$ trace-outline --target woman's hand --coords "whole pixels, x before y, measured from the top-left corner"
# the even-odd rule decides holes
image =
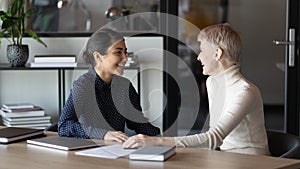
[[[108,140],[115,141],[122,143],[124,142],[129,138],[128,135],[127,135],[124,133],[120,131],[109,131],[105,134],[104,139],[104,140]]]
[[[161,146],[175,146],[175,138],[173,137],[151,137],[146,135],[140,134],[133,136],[128,138],[123,144],[123,148],[136,148],[149,145],[156,146],[154,145]]]
[[[136,148],[141,147],[147,145],[157,145],[159,144],[157,139],[160,139],[157,137],[151,137],[146,135],[140,134],[133,136],[128,138],[123,144],[123,148]]]

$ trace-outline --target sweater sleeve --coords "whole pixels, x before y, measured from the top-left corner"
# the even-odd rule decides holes
[[[255,102],[255,95],[254,97],[255,92],[250,89],[245,88],[236,93],[232,93],[225,98],[230,100],[229,104],[223,108],[223,112],[221,116],[217,122],[215,126],[211,126],[211,127],[207,132],[188,136],[180,137],[175,137],[175,141],[177,146],[190,147],[198,147],[211,149],[215,149],[221,145],[223,141],[242,121],[245,117],[248,111],[252,107]]]

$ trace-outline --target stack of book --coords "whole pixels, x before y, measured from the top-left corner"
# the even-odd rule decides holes
[[[34,57],[33,62],[30,63],[30,67],[36,67],[34,68],[45,67],[77,67],[76,56],[74,55],[37,55],[35,56]]]
[[[8,127],[23,127],[27,128],[44,129],[49,126],[51,125],[51,116],[47,116],[45,113],[44,109],[40,107],[30,103],[19,103],[15,104],[5,104],[1,107],[0,112],[1,117],[2,116],[2,124]]]

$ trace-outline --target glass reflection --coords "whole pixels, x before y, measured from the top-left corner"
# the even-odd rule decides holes
[[[38,11],[34,17],[32,26],[34,31],[38,33],[84,33],[86,32],[91,33],[110,22],[117,19],[122,19],[122,29],[133,31],[140,31],[157,30],[158,26],[158,15],[150,18],[146,16],[145,18],[136,17],[136,18],[129,19],[125,16],[142,12],[159,12],[159,1],[157,0],[83,0],[30,0],[30,5],[38,9]]]

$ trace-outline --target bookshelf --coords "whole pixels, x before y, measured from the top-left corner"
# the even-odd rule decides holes
[[[27,72],[27,75],[32,73],[33,75],[33,72],[37,72],[44,73],[41,71],[45,71],[50,70],[52,75],[53,73],[57,74],[51,79],[55,79],[55,81],[50,80],[54,83],[53,88],[56,88],[56,92],[58,97],[56,103],[50,103],[53,104],[57,104],[52,107],[57,107],[57,111],[55,111],[59,113],[55,114],[59,117],[61,111],[64,105],[65,101],[68,96],[70,88],[74,79],[72,76],[76,76],[75,78],[83,73],[88,72],[87,71],[89,67],[88,65],[80,64],[76,67],[45,67],[33,68],[28,65],[24,67],[11,67],[10,64],[2,63],[0,63],[0,71],[2,74],[6,72],[16,71],[17,72]],[[133,67],[126,67],[124,72],[124,76],[130,79],[132,82],[137,91],[140,92],[140,76],[139,74],[140,68],[137,66]],[[4,96],[0,96],[0,102],[2,103],[6,101],[2,101],[1,97],[3,97]],[[0,88],[2,84],[2,83],[6,83],[5,81],[1,81]],[[26,90],[26,86],[22,86],[24,90]],[[29,77],[28,79],[35,78],[33,77]],[[52,120],[56,121],[55,118]],[[42,85],[40,84],[42,83],[38,84],[36,85]]]

